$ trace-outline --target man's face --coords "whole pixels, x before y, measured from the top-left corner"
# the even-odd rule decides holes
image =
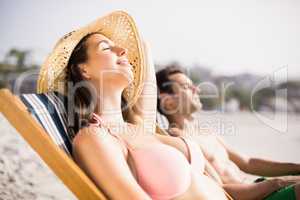
[[[188,78],[185,74],[181,73],[177,73],[169,76],[169,78],[172,82],[172,88],[174,93],[171,98],[179,113],[188,115],[193,113],[201,109],[202,105],[200,101],[198,93],[200,92],[198,88],[194,86],[190,78]]]

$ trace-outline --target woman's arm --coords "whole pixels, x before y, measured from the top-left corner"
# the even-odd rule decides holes
[[[110,199],[129,199],[127,200],[151,199],[138,184],[132,174],[127,163],[121,147],[117,140],[104,130],[99,128],[88,127],[80,130],[73,140],[73,154],[74,158],[77,163],[106,195]]]
[[[142,117],[147,117],[147,115],[155,113],[156,114],[157,93],[156,77],[155,73],[155,69],[153,61],[152,55],[149,44],[148,43],[144,41],[143,43],[143,47],[145,59],[145,67],[144,65],[145,71],[145,78],[142,87],[142,91],[141,95],[137,101],[137,102],[134,107],[134,111],[139,115]]]
[[[143,43],[143,47],[145,59],[145,77],[142,87],[141,85],[142,89],[141,95],[138,99],[136,103],[132,108],[131,115],[137,115],[132,118],[139,119],[140,121],[138,122],[142,122],[145,123],[149,125],[154,125],[156,121],[157,98],[157,89],[155,71],[153,60],[150,48],[148,43],[144,42]]]

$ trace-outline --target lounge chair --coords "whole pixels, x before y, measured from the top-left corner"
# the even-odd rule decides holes
[[[66,113],[64,110],[64,103],[58,93],[36,94],[25,94],[18,96],[13,95],[8,89],[0,89],[0,111],[16,129],[27,142],[38,154],[50,168],[62,181],[79,200],[102,200],[107,199],[104,194],[79,167],[73,160],[71,156],[71,145],[65,124],[66,117]]]

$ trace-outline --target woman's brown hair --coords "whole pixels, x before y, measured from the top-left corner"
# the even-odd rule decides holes
[[[92,112],[87,109],[94,100],[93,98],[92,91],[87,87],[78,87],[74,90],[73,90],[80,82],[85,81],[85,79],[81,72],[79,65],[87,61],[88,60],[87,47],[88,49],[87,42],[88,38],[93,35],[98,33],[96,32],[87,35],[81,39],[74,49],[72,53],[68,62],[67,69],[67,81],[68,87],[67,86],[68,95],[68,104],[73,104],[68,106],[68,117],[69,125],[71,124],[74,133],[77,133],[80,128],[88,125],[88,122],[91,118]]]

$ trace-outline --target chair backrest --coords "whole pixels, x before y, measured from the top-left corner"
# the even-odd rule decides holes
[[[57,145],[71,157],[72,149],[71,140],[71,136],[75,135],[68,128],[66,106],[67,101],[64,96],[56,92],[48,92],[50,93],[36,94],[24,94],[20,95],[20,98],[34,118],[39,122],[56,145]]]
[[[166,117],[159,112],[157,112],[157,116],[156,117],[158,126],[163,129],[166,130],[169,128],[169,123]]]
[[[158,134],[165,135],[169,135],[169,133],[167,131],[169,126],[169,122],[168,122],[167,118],[158,112],[157,111],[156,120],[156,133]]]
[[[7,89],[0,89],[0,111],[19,133],[61,180],[76,196],[79,200],[103,200],[107,198],[92,181],[79,167],[70,156],[71,148],[70,150],[71,144],[69,140],[71,136],[66,133],[67,128],[64,125],[66,115],[63,111],[56,94],[33,94],[21,95],[20,98],[14,95]]]

